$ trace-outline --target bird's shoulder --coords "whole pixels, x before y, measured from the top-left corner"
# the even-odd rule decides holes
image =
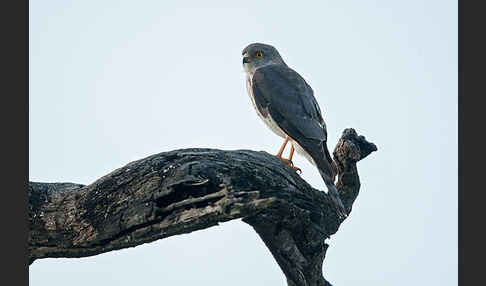
[[[298,94],[307,93],[313,93],[313,91],[309,84],[305,80],[300,74],[291,68],[286,65],[278,64],[270,64],[257,69],[252,77],[252,84],[263,85],[269,88],[277,89],[278,90],[291,88],[292,93]]]

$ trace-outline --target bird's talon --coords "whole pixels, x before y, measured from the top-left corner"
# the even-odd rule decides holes
[[[290,166],[291,168],[299,174],[303,173],[302,172],[300,168],[296,167],[295,166],[291,160],[279,157],[276,158],[278,158],[283,162]]]
[[[288,163],[290,167],[292,167],[294,170],[295,171],[299,174],[302,174],[302,170],[300,168],[296,167],[295,166],[291,160],[288,160],[289,163]]]

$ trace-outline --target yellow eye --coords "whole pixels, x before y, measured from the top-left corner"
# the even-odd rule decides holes
[[[256,53],[256,57],[260,59],[263,57],[263,53],[261,51],[257,51]]]

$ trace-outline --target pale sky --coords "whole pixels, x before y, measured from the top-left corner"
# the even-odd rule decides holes
[[[29,69],[29,180],[44,182],[70,182],[87,184],[128,163],[156,153],[190,147],[264,150],[275,154],[282,143],[258,118],[246,93],[240,51],[251,42],[274,44],[288,65],[300,73],[313,88],[328,126],[329,149],[333,150],[344,128],[351,127],[377,145],[379,150],[358,164],[362,187],[350,215],[331,239],[324,265],[324,275],[334,286],[357,285],[389,286],[422,285],[457,285],[457,1],[159,1],[30,1]],[[136,247],[80,259],[44,259],[36,261],[29,267],[30,285],[181,285],[286,285],[285,277],[257,234],[239,219],[209,229],[172,237]],[[302,177],[316,188],[325,189],[317,170],[301,156],[293,160],[303,171]]]

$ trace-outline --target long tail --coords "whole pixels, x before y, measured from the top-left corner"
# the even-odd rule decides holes
[[[319,147],[320,151],[312,152],[315,154],[310,154],[313,158],[316,164],[320,174],[326,185],[329,194],[331,199],[335,205],[337,209],[339,216],[343,217],[347,217],[348,213],[341,200],[337,189],[334,184],[335,170],[333,167],[329,152],[328,152],[325,140]]]
[[[337,189],[333,182],[329,182],[325,180],[325,183],[328,190],[328,194],[329,194],[331,199],[335,205],[336,205],[339,216],[343,218],[347,217],[347,211],[343,204],[341,200]],[[322,178],[328,177],[328,175],[324,173],[319,169]]]

